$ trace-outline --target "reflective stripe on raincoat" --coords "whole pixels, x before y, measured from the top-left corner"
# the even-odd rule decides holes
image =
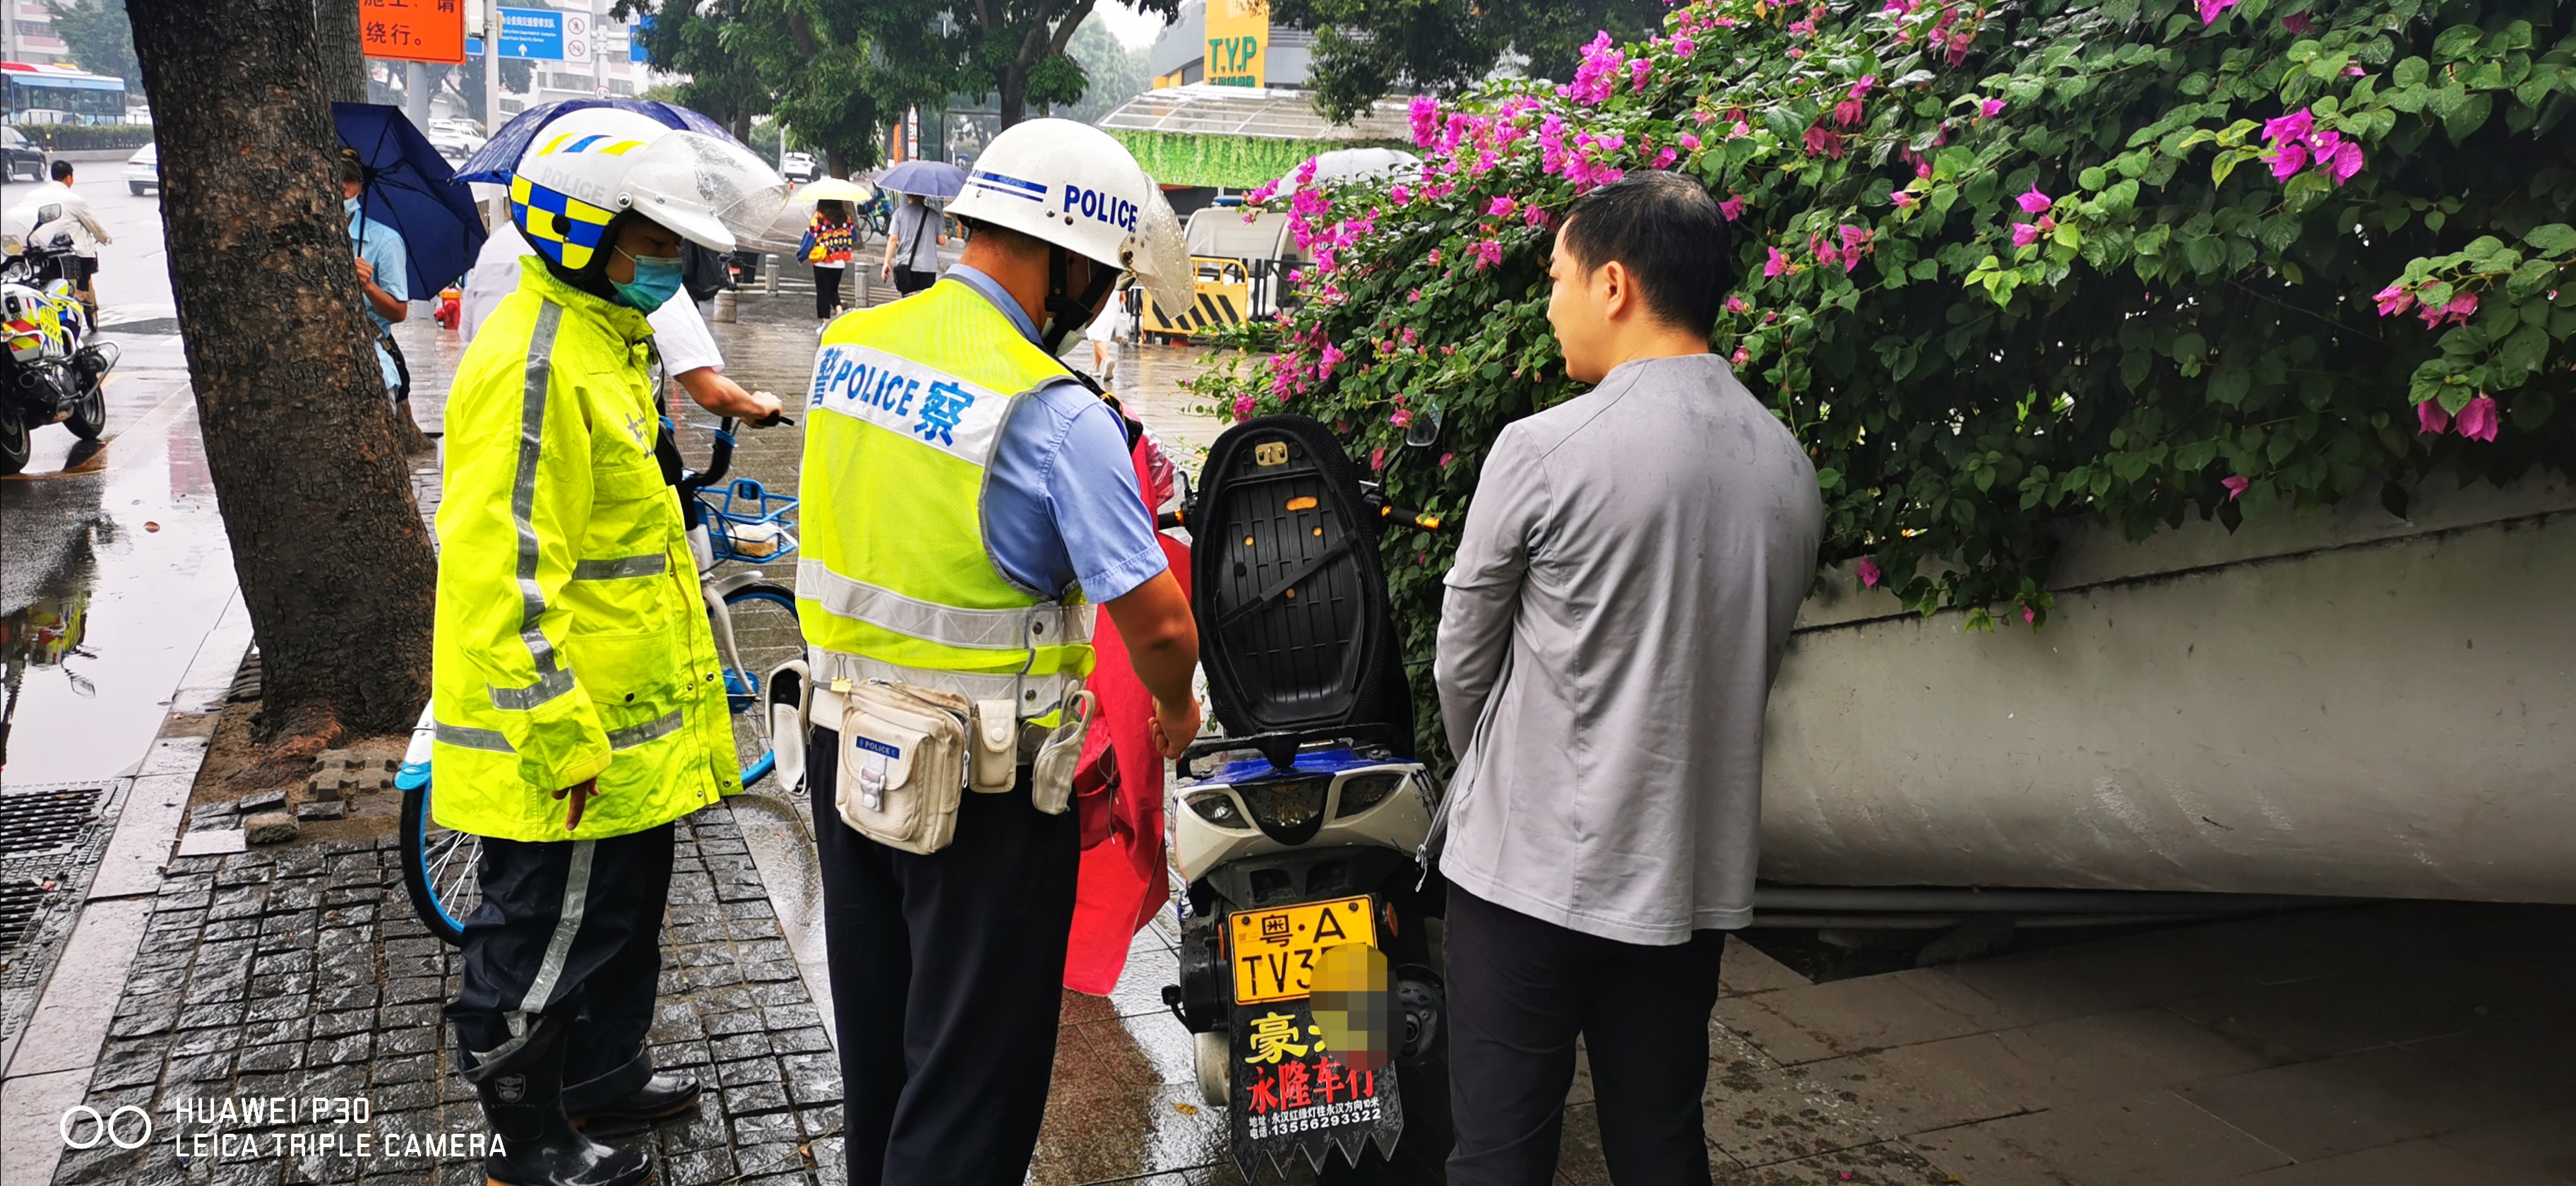
[[[726,692],[676,492],[666,483],[653,452],[659,421],[647,375],[651,331],[643,315],[562,284],[533,256],[525,258],[519,288],[492,313],[460,364],[447,406],[434,669],[436,821],[458,831],[526,841],[601,838],[640,831],[680,817],[740,787]],[[599,781],[577,832],[565,830],[566,804],[553,793],[594,777]]]

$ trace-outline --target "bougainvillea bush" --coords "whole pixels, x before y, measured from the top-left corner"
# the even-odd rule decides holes
[[[2377,485],[2402,514],[2402,481],[2442,469],[2499,481],[2576,455],[2576,208],[2576,4],[2420,0],[1868,0],[1775,6],[1763,0],[1698,0],[1671,10],[1662,36],[1637,47],[1597,41],[1571,82],[1502,82],[1449,109],[1417,99],[1413,129],[1431,161],[1402,182],[1255,195],[1293,210],[1297,239],[1314,260],[1279,354],[1205,376],[1201,389],[1240,416],[1294,410],[1331,422],[1403,506],[1466,514],[1483,450],[1506,422],[1575,395],[1544,324],[1551,227],[1578,194],[1639,168],[1684,170],[1723,200],[1743,276],[1713,342],[1812,450],[1829,507],[1825,556],[1925,612],[1954,606],[1972,627],[2045,620],[2050,549],[2069,521],[2105,520],[2137,537],[2199,517],[2323,506]],[[1427,659],[1449,539],[1395,531],[1385,541],[1415,660]],[[1437,414],[1437,444],[1403,448],[1407,426]]]

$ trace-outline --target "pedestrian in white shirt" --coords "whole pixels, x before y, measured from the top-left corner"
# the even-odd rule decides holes
[[[94,277],[98,268],[98,245],[113,243],[113,238],[97,220],[85,198],[72,190],[75,174],[73,162],[55,159],[50,166],[52,180],[29,189],[12,208],[34,211],[49,205],[62,206],[62,216],[72,220],[65,226],[70,230],[77,263],[77,274],[64,276],[94,321],[99,310],[94,288]]]
[[[1701,1104],[1724,932],[1749,924],[1757,854],[1763,711],[1798,607],[1813,578],[1823,515],[1816,473],[1795,437],[1710,350],[1709,333],[1736,272],[1726,219],[1701,185],[1676,173],[1644,172],[1589,193],[1573,204],[1554,244],[1549,317],[1570,377],[1593,390],[1505,427],[1484,461],[1447,584],[1434,669],[1448,736],[1461,761],[1443,806],[1440,869],[1450,884],[1445,935],[1456,1143],[1446,1170],[1450,1186],[1524,1186],[1552,1182],[1578,1035],[1588,1053],[1604,1157],[1621,1186],[1711,1181]]]

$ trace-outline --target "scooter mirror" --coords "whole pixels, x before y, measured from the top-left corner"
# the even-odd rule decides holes
[[[1416,409],[1406,428],[1404,444],[1412,448],[1428,448],[1437,441],[1442,424],[1442,411],[1435,401]]]

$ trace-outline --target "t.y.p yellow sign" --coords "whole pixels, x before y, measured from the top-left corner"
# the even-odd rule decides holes
[[[1205,32],[1207,49],[1204,64],[1204,80],[1212,85],[1263,87],[1269,24],[1267,0],[1209,0]]]

